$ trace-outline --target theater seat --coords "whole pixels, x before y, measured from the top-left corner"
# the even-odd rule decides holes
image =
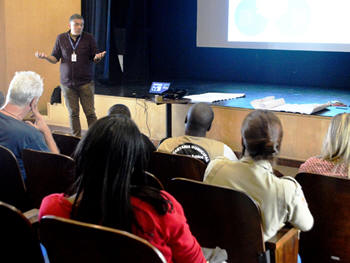
[[[55,141],[60,151],[60,153],[68,156],[72,156],[72,155],[75,150],[77,146],[80,141],[80,138],[72,135],[66,134],[62,134],[57,132],[53,132],[52,134]]]
[[[65,155],[46,152],[38,151],[30,149],[24,149],[22,152],[22,157],[27,177],[26,185],[28,194],[35,208],[39,208],[43,197],[53,193],[61,193],[68,190],[74,182],[75,164],[74,160],[70,157]]]
[[[181,177],[201,181],[203,181],[204,174],[206,167],[205,163],[195,158],[185,155],[165,153],[163,152],[153,152],[151,156],[149,171],[155,175],[162,183],[166,190],[169,181],[173,178],[177,177]]]
[[[23,215],[18,209],[10,205],[0,201],[0,246],[1,250],[0,259],[1,262],[44,262],[39,243],[37,236],[31,224]]]
[[[298,232],[295,228],[289,229],[283,229],[266,247],[263,241],[263,236],[260,210],[257,204],[245,193],[227,188],[206,184],[205,183],[183,178],[174,178],[169,182],[168,190],[182,205],[192,233],[203,247],[212,248],[219,247],[226,250],[228,254],[228,262],[262,263],[263,262],[296,263],[298,251]]]
[[[20,171],[17,160],[13,153],[8,149],[6,147],[0,146],[0,200],[16,207],[22,211],[25,211],[31,208],[31,206],[26,195],[26,189],[24,183],[23,178]]]
[[[51,263],[62,263],[60,262],[71,263],[95,262],[104,263],[117,262],[140,263],[144,262],[161,263],[166,263],[166,260],[159,250],[145,240],[127,232],[101,226],[53,216],[44,216],[40,222],[40,237],[43,244],[46,248]]]
[[[327,262],[350,262],[350,244],[349,246],[350,237],[350,180],[344,178],[332,177],[322,175],[303,173],[297,174],[296,179],[301,185],[310,210],[314,218],[314,226],[310,231],[301,233],[300,246],[300,253],[303,263],[316,262],[320,263]]]

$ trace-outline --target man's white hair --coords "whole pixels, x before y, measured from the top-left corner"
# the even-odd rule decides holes
[[[39,74],[31,71],[22,71],[20,72],[16,72],[13,78],[10,83],[9,88],[6,99],[6,103],[10,103],[22,107],[29,105],[34,98],[38,98],[42,95],[43,91],[43,81]]]

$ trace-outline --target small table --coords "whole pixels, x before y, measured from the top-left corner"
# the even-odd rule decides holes
[[[166,137],[172,137],[172,104],[187,104],[191,102],[191,100],[189,99],[162,99],[162,101],[155,101],[155,97],[150,100],[158,105],[165,104],[166,104]]]

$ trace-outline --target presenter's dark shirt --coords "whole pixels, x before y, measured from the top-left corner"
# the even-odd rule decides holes
[[[90,33],[84,32],[78,37],[76,43],[70,37],[70,31],[58,35],[55,45],[51,54],[53,56],[57,59],[57,61],[61,60],[60,69],[60,83],[71,88],[83,85],[88,83],[92,81],[92,74],[93,58],[97,52],[96,43],[94,37]],[[69,39],[72,40],[74,46],[79,39],[81,38],[78,45],[75,50],[77,57],[77,62],[72,62],[72,57],[73,49]]]

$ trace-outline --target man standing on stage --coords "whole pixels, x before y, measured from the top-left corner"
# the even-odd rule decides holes
[[[44,59],[55,65],[61,59],[60,70],[60,79],[61,87],[69,113],[70,119],[70,125],[75,136],[81,136],[81,127],[79,117],[79,98],[89,126],[97,120],[95,112],[94,105],[94,83],[92,80],[92,68],[93,62],[97,63],[105,56],[106,52],[97,53],[96,43],[94,37],[87,32],[83,32],[84,24],[84,20],[82,16],[78,14],[73,14],[70,18],[69,31],[58,35],[54,48],[50,56],[38,51],[34,54],[37,58]]]

